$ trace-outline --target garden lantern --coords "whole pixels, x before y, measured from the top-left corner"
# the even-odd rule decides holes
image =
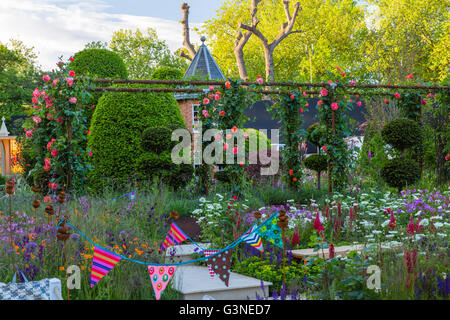
[[[6,127],[5,123],[5,119],[3,116],[2,120],[2,124],[0,130],[0,160],[1,158],[0,165],[0,173],[5,176],[20,172],[21,170],[20,166],[17,164],[18,146],[16,140],[16,136],[9,136],[9,132]]]

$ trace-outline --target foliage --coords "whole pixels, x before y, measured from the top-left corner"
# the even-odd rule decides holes
[[[105,49],[85,49],[78,52],[73,55],[74,61],[70,63],[70,68],[80,75],[85,75],[94,78],[126,79],[128,76],[127,68],[120,56],[115,52]]]
[[[402,152],[406,149],[411,148],[421,143],[423,136],[422,130],[416,121],[404,118],[400,118],[391,121],[384,126],[382,130],[382,136],[385,141],[396,149]]]
[[[412,185],[419,180],[421,174],[420,169],[417,163],[411,159],[395,158],[387,161],[381,170],[381,177],[387,182],[389,186],[396,188],[400,191],[404,187]]]
[[[322,126],[320,126],[317,122],[308,127],[306,134],[306,140],[308,141],[316,146],[320,147],[320,141],[326,134],[326,127]]]
[[[279,121],[282,125],[281,130],[281,135],[283,136],[286,146],[282,151],[283,160],[283,164],[286,170],[282,175],[284,181],[288,184],[290,188],[298,189],[299,188],[303,173],[302,171],[301,162],[303,156],[300,150],[300,146],[302,142],[302,138],[306,135],[305,131],[301,129],[303,113],[303,107],[305,106],[306,102],[301,92],[297,91],[293,91],[280,95],[280,102],[273,104],[269,110],[272,114],[273,118],[279,119]]]
[[[37,161],[28,174],[33,177],[34,184],[39,185],[46,191],[52,183],[52,189],[73,189],[79,191],[84,191],[86,177],[90,169],[88,162],[88,154],[83,147],[86,140],[87,130],[83,106],[91,97],[87,89],[91,87],[88,80],[73,82],[73,73],[64,62],[60,61],[58,65],[59,69],[43,77],[45,84],[42,90],[36,89],[33,93],[32,102],[34,106],[32,115],[24,125],[27,137],[32,139],[31,146]]]
[[[160,80],[179,80],[183,79],[183,72],[179,69],[167,66],[163,66],[157,68],[152,72],[151,79]]]
[[[121,29],[118,31],[114,32],[109,46],[111,50],[120,56],[124,61],[129,73],[129,77],[133,79],[150,79],[155,69],[161,67],[168,67],[180,70],[185,70],[187,66],[186,62],[179,57],[171,53],[165,41],[159,39],[155,30],[148,27],[145,34],[138,29],[134,31]]]
[[[168,93],[138,92],[121,92],[119,93],[105,93],[100,100],[91,122],[90,133],[88,140],[88,145],[93,151],[92,162],[94,168],[90,177],[89,182],[96,191],[100,190],[104,177],[114,177],[118,184],[125,182],[126,178],[134,174],[136,161],[144,152],[141,146],[141,133],[147,128],[175,125],[179,127],[185,127],[184,121],[176,101],[172,95]]]

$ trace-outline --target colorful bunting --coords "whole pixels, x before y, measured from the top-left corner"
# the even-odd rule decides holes
[[[257,225],[253,226],[251,230],[250,230],[245,234],[244,234],[242,238],[243,240],[244,241],[257,249],[262,252],[264,252],[263,243],[262,245],[262,240],[259,234],[258,234],[253,230],[257,227],[255,226]]]
[[[134,191],[132,192],[127,194],[127,196],[130,200],[134,200],[136,196],[135,192]]]
[[[278,246],[279,248],[283,248],[283,241],[281,237],[281,230],[279,226],[278,226],[276,214],[274,214],[269,218],[264,221],[260,226],[260,228],[255,232],[258,234],[274,245]]]
[[[220,279],[220,280],[224,281],[226,286],[228,287],[229,280],[231,269],[230,271],[231,265],[231,251],[232,250],[228,249],[214,256],[212,256],[207,259],[206,258],[206,263],[211,266],[214,272]]]
[[[161,246],[163,250],[165,250],[172,245],[180,243],[189,238],[188,237],[175,223],[172,223],[172,224],[163,244]]]
[[[108,273],[112,270],[112,269],[121,259],[121,257],[106,251],[96,246],[95,245],[92,265],[91,278],[91,288]]]
[[[149,273],[152,284],[155,294],[156,299],[159,300],[163,292],[167,286],[174,273],[176,269],[176,266],[154,266],[150,265],[148,268]]]
[[[204,250],[203,252],[206,258],[207,257],[208,257],[215,253],[219,252],[220,250],[216,249],[218,250]],[[208,265],[209,270],[210,274],[211,277],[214,278],[214,274],[215,274],[213,270],[211,265]]]

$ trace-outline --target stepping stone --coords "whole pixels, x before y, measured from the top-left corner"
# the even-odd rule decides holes
[[[192,244],[186,244],[182,245],[177,245],[167,248],[166,253],[166,260],[165,258],[166,263],[170,263],[174,262],[176,263],[193,260],[193,259],[192,255],[195,253],[199,253],[201,250],[196,245]],[[209,243],[198,243],[198,245],[205,249],[209,248],[211,244]],[[194,250],[197,249],[197,251]]]
[[[316,251],[312,248],[307,249],[292,250],[292,256],[296,258],[302,259],[307,259],[311,257],[315,256],[327,259],[329,258],[329,248],[324,249],[320,249]],[[358,244],[356,245],[352,245],[335,247],[335,256],[339,256],[346,257],[350,251],[354,251],[361,252],[363,248],[371,246],[369,245]],[[386,244],[382,244],[382,249],[387,249]],[[400,248],[400,246],[395,247],[391,247],[394,249]]]
[[[213,279],[210,275],[208,267],[185,265],[177,268],[172,281],[173,288],[181,293],[181,299],[186,300],[202,300],[204,296],[209,296],[216,300],[247,300],[248,298],[255,301],[257,293],[260,297],[269,297],[269,286],[273,284],[270,282],[264,282],[264,292],[261,287],[261,281],[257,279],[232,272],[230,274],[229,285],[227,288],[223,281],[219,279],[216,274]]]

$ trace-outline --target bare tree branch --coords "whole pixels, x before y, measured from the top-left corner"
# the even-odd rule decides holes
[[[183,44],[186,48],[191,56],[191,57],[195,57],[196,51],[194,47],[191,43],[190,41],[189,24],[188,20],[189,12],[189,5],[186,3],[182,3],[181,8],[181,9],[183,13],[183,19],[179,22],[184,25],[183,26],[183,35],[184,41],[183,39]]]
[[[190,61],[192,61],[192,58],[187,54],[183,51],[180,51],[179,56],[186,59]]]

